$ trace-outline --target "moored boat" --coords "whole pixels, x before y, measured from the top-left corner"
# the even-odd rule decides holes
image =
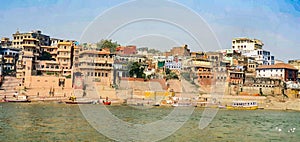
[[[95,102],[93,101],[65,101],[66,104],[92,104]]]
[[[74,96],[70,96],[69,101],[65,101],[66,104],[93,104],[96,102],[92,100],[87,100],[82,98],[78,99]]]
[[[24,100],[11,99],[7,99],[6,101],[5,99],[5,102],[9,102],[20,103],[28,103],[32,101],[26,99]]]
[[[186,102],[187,103],[182,102],[178,102],[171,105],[174,107],[179,107],[177,106],[185,107],[192,106],[192,103]]]
[[[103,104],[106,105],[111,105],[111,101],[104,101],[103,99]]]
[[[28,96],[21,95],[17,96],[19,95],[15,95],[14,97],[9,99],[7,98],[5,97],[7,96],[4,97],[2,101],[5,102],[22,103],[28,103],[32,101],[28,99]]]
[[[233,101],[231,106],[226,106],[226,109],[231,110],[254,110],[258,109],[258,105],[256,101]]]
[[[108,97],[106,97],[106,99],[102,101],[104,105],[111,105],[111,101],[108,100]]]

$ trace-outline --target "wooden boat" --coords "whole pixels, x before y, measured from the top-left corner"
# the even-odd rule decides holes
[[[65,101],[66,104],[92,104],[95,102],[93,101]]]
[[[111,101],[106,101],[108,100],[104,101],[103,99],[103,104],[106,105],[111,105]]]
[[[28,96],[20,95],[19,96],[17,95],[16,94],[14,98],[7,99],[6,97],[4,98],[3,99],[4,102],[8,102],[19,103],[28,103],[32,101],[28,99]]]
[[[27,99],[23,100],[11,99],[6,99],[5,102],[9,102],[18,103],[30,103],[31,101]]]
[[[108,97],[106,97],[106,99],[102,101],[104,105],[111,105],[111,101],[108,100]]]
[[[179,102],[177,103],[172,104],[173,107],[179,107],[177,106],[186,107],[192,106],[192,103],[186,102],[188,103]]]
[[[254,110],[258,109],[258,105],[256,101],[233,101],[232,105],[230,106],[226,106],[226,109],[231,110]]]

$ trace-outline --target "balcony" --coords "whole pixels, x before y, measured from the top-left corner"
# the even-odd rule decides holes
[[[70,55],[62,55],[58,54],[57,57],[58,58],[70,58]]]
[[[104,66],[96,66],[86,65],[82,65],[78,67],[80,68],[78,69],[83,69],[98,70],[112,70],[113,68],[114,67]]]
[[[114,61],[112,58],[79,58],[79,62],[94,63],[101,63],[106,64],[107,63],[111,64],[115,62]]]
[[[71,49],[68,49],[58,48],[57,51],[67,52],[71,52]]]
[[[19,73],[21,73],[25,71],[22,69],[17,69],[16,72]]]
[[[97,66],[93,67],[96,69],[100,69],[101,71],[101,69],[106,70],[112,70],[113,68],[114,67],[104,66]]]
[[[38,45],[32,44],[22,44],[23,47],[36,47]]]
[[[28,57],[34,57],[34,55],[32,51],[23,51],[22,55]]]
[[[50,68],[37,68],[37,70],[44,71],[54,72],[58,72],[62,71],[62,69]]]

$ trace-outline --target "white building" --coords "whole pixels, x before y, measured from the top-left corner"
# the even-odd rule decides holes
[[[242,54],[243,55],[249,57],[253,57],[259,65],[274,65],[275,61],[274,55],[273,57],[270,52],[271,51],[263,50],[262,48],[264,44],[260,40],[256,39],[242,38],[234,38],[232,41],[232,49],[240,51]]]
[[[168,56],[165,62],[166,69],[167,68],[169,68],[171,70],[181,70],[182,68],[182,59],[177,56]]]
[[[259,78],[265,78],[280,79],[286,81],[296,81],[297,79],[297,77],[298,69],[297,69],[291,65],[283,63],[277,63],[279,64],[271,65],[262,65],[256,68],[256,77]]]
[[[263,65],[274,65],[275,61],[274,56],[272,56],[270,52],[262,49],[256,49],[258,50],[254,50],[246,52],[242,52],[242,55],[244,55],[248,57],[253,57],[258,64]]]
[[[242,38],[234,38],[232,41],[232,49],[237,50],[246,50],[250,51],[259,49],[263,49],[262,48],[264,44],[261,41],[256,39]]]

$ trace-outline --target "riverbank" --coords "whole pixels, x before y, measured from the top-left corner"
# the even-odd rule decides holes
[[[274,97],[270,96],[266,97],[258,96],[228,96],[226,95],[219,99],[215,101],[222,106],[229,105],[235,100],[249,100],[258,102],[258,105],[260,109],[273,110],[291,110],[300,111],[300,99],[289,99],[287,98],[283,100],[282,98],[278,97]],[[32,97],[28,99],[30,99],[32,103],[63,103],[70,100],[69,99],[68,97]],[[197,100],[192,100],[190,101],[192,105],[201,108],[211,107],[215,108],[219,106],[217,105],[208,105],[208,101],[212,101],[212,97],[208,95],[201,96],[202,98],[206,98],[207,102],[205,102]],[[133,103],[129,104],[130,103],[125,101],[127,100],[119,99],[113,99],[109,101],[111,101],[111,105],[116,106],[125,104],[132,105],[133,105]],[[142,99],[137,99],[135,103],[139,105],[149,105],[149,101]],[[80,100],[84,99],[87,100],[93,100],[98,101],[100,99],[85,98],[77,98]],[[173,106],[169,104],[167,105],[162,105],[161,103],[161,106],[166,107],[171,107]],[[102,103],[101,98],[100,100]]]

